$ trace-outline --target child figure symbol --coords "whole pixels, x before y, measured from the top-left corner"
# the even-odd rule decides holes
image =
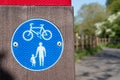
[[[33,65],[35,68],[36,64],[36,60],[34,54],[32,54],[30,61],[32,63],[32,67]]]

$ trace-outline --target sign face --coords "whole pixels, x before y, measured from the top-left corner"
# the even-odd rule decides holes
[[[59,30],[54,24],[44,19],[31,19],[29,20],[24,22],[20,25],[19,26],[14,33],[12,37],[11,44],[11,50],[14,57],[19,64],[23,67],[29,70],[36,71],[41,71],[46,70],[54,66],[59,60],[62,55],[63,50],[64,46],[64,43],[63,38],[60,31]]]

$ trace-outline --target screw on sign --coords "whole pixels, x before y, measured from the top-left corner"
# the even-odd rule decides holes
[[[0,20],[1,23],[0,26],[4,31],[0,31],[0,35],[1,33],[5,36],[0,41],[2,41],[2,45],[4,49],[12,52],[8,52],[7,56],[3,61],[3,65],[5,69],[9,71],[9,73],[11,73],[15,80],[23,80],[21,79],[28,80],[40,80],[38,79],[45,80],[50,80],[48,79],[55,80],[57,79],[62,80],[74,80],[74,55],[73,57],[74,49],[73,28],[73,9],[71,6],[71,1],[69,0],[0,0],[0,17],[4,17]],[[8,43],[11,38],[11,46]],[[9,49],[10,46],[12,50],[7,50]],[[13,30],[16,28],[15,32]],[[9,45],[8,46],[8,47],[5,46]],[[64,35],[64,40],[63,38]],[[64,43],[65,40],[65,45]]]
[[[62,35],[60,31],[54,24],[47,20],[43,19],[32,19],[28,20],[19,25],[15,32],[14,32],[11,43],[11,47],[12,53],[17,62],[23,67],[29,70],[36,71],[42,71],[50,68],[56,64],[59,60],[61,58],[64,46],[64,43]]]

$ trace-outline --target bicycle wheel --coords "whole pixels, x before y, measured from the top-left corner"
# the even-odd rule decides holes
[[[24,31],[22,36],[25,41],[29,41],[32,40],[33,36],[33,33],[31,31],[27,30],[25,31]]]
[[[42,38],[45,40],[50,40],[52,38],[52,34],[51,31],[47,30],[44,30],[42,33]]]

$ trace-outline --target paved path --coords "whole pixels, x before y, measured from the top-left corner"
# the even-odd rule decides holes
[[[120,50],[118,49],[112,49],[106,48],[101,52],[102,53],[95,56],[84,59],[77,62],[75,66],[76,70],[76,79],[74,80],[120,80]]]

